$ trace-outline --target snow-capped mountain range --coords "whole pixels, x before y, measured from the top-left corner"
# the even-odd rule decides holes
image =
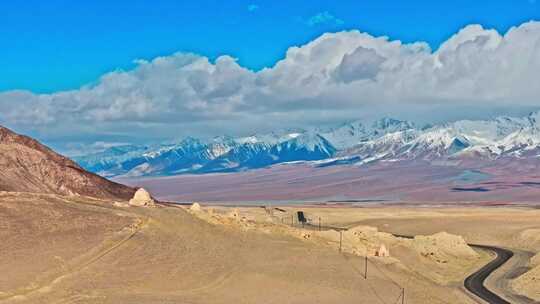
[[[189,137],[177,142],[155,145],[130,145],[114,147],[99,153],[74,158],[78,163],[86,169],[107,177],[118,176],[155,176],[191,173],[233,172],[265,167],[275,164],[289,162],[309,162],[316,166],[349,165],[362,165],[380,162],[396,162],[410,160],[422,160],[426,161],[479,159],[488,161],[503,158],[537,158],[540,154],[540,112],[534,112],[523,118],[501,117],[491,120],[466,120],[429,126],[419,127],[411,122],[387,118],[369,122],[357,121],[329,129],[288,130],[266,134],[256,134],[248,137],[236,138],[225,136],[204,140]]]

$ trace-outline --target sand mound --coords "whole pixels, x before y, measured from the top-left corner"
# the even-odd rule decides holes
[[[363,226],[357,226],[348,230],[340,232],[335,230],[319,231],[306,231],[299,228],[297,235],[304,239],[309,239],[322,242],[335,247],[339,247],[340,241],[341,238],[341,251],[355,255],[362,256],[384,256],[382,255],[377,255],[383,246],[385,249],[384,258],[389,256],[387,246],[392,245],[398,242],[397,238],[396,238],[390,234],[378,231],[377,227]]]
[[[197,212],[201,211],[201,207],[200,204],[195,202],[195,203],[192,204],[190,208],[190,211]]]
[[[269,216],[266,210],[258,209],[242,210],[241,214],[238,209],[224,208],[221,212],[210,214],[206,212],[192,212],[193,215],[210,223],[229,228],[239,228],[244,231],[260,232],[274,236],[285,235],[300,239],[305,242],[333,248],[349,255],[366,256],[386,265],[393,265],[405,271],[418,274],[438,284],[443,285],[462,281],[467,274],[481,266],[477,263],[482,262],[481,256],[469,247],[461,236],[453,235],[446,233],[440,233],[430,236],[424,236],[411,239],[396,237],[389,233],[379,231],[376,227],[359,225],[343,231],[333,230],[326,230],[320,231],[307,228],[291,227],[288,221],[282,219],[290,220],[290,216],[276,217],[277,221],[269,222],[264,219]]]
[[[124,208],[129,207],[129,204],[124,202],[114,202],[113,205],[117,207]]]
[[[231,228],[238,228],[242,230],[252,230],[258,227],[253,219],[253,218],[247,215],[245,216],[241,214],[237,208],[235,208],[225,213],[223,212],[216,212],[213,208],[209,208],[203,209],[198,203],[194,203],[189,209],[190,213],[198,218],[207,222],[214,225],[219,225]],[[263,228],[265,225],[260,225],[262,226],[258,228]]]
[[[156,205],[154,200],[151,196],[149,192],[142,188],[141,188],[136,191],[136,192],[133,198],[129,201],[129,205],[141,207],[142,206],[152,206]]]
[[[462,281],[473,269],[477,269],[481,264],[484,254],[479,254],[470,247],[461,236],[449,234],[445,232],[441,232],[433,235],[423,236],[417,236],[412,239],[400,238],[400,243],[390,246],[392,257],[398,259],[407,269],[433,281],[441,285],[456,284]]]
[[[413,241],[413,248],[423,256],[440,263],[445,263],[455,259],[477,258],[478,254],[469,246],[468,246],[463,237],[457,235],[453,235],[445,232],[441,232],[430,236],[416,236]]]
[[[379,248],[375,253],[376,256],[381,257],[388,257],[390,256],[390,252],[389,251],[384,244],[381,244]]]
[[[530,262],[530,266],[533,267],[540,266],[540,252],[535,255],[535,256],[531,258]]]
[[[518,237],[519,241],[523,244],[525,248],[536,248],[540,247],[540,229],[526,229],[520,233]]]
[[[382,246],[384,247],[386,252],[384,254],[385,257],[389,256],[387,246],[397,243],[399,241],[394,236],[388,233],[378,231],[377,227],[365,226],[356,226],[344,232],[344,240],[346,241],[346,245],[352,247],[351,252],[358,255],[379,256],[379,252]]]
[[[536,301],[540,301],[540,253],[538,253],[533,257],[531,259],[529,265],[532,269],[527,272],[519,277],[513,280],[511,284],[512,288],[520,294],[524,295]]]
[[[228,214],[228,217],[232,219],[240,219],[240,214],[238,209],[236,208],[232,209]]]
[[[511,285],[514,290],[520,294],[524,295],[536,301],[540,301],[540,272],[539,258],[540,254],[537,254],[531,261],[531,266],[534,262],[538,264],[534,268],[517,278],[512,281]]]

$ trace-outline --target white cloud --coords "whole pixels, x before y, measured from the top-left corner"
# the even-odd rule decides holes
[[[377,54],[377,52],[372,49],[368,49],[360,46],[351,53],[349,54],[345,54],[340,64],[335,69],[337,80],[347,83],[363,79],[375,79],[381,69],[381,65],[385,62],[385,58]]]
[[[95,141],[97,142],[83,143],[85,144],[77,143],[67,143],[63,145],[61,153],[68,156],[73,157],[92,154],[102,152],[110,148],[123,146],[131,144],[130,143],[120,142],[113,142]]]
[[[310,17],[305,23],[309,26],[315,26],[323,24],[343,25],[344,21],[341,19],[336,17],[327,11],[324,11]]]
[[[284,59],[278,62],[272,67],[255,72],[240,66],[234,58],[224,55],[212,63],[208,58],[194,54],[179,53],[146,61],[137,61],[137,67],[130,71],[115,71],[102,76],[97,85],[76,90],[51,94],[35,94],[23,91],[0,92],[0,122],[20,130],[33,130],[47,136],[74,136],[78,134],[104,134],[135,138],[172,137],[185,135],[246,134],[258,130],[318,123],[331,123],[368,116],[394,115],[403,118],[407,115],[415,117],[428,113],[428,119],[451,119],[457,116],[474,116],[491,115],[496,108],[517,110],[540,106],[540,23],[530,22],[510,30],[503,35],[474,24],[461,30],[434,51],[424,42],[407,44],[355,31],[325,34],[303,46],[289,48]]]

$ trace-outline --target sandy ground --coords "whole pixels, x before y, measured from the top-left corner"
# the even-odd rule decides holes
[[[460,279],[490,258],[484,253],[475,253],[474,263],[461,264],[460,259],[444,250],[435,252],[439,263],[426,252],[422,255],[425,240],[396,240],[381,233],[364,230],[358,225],[370,225],[384,231],[406,234],[430,234],[442,231],[463,235],[467,241],[515,247],[524,250],[538,250],[540,243],[520,239],[524,230],[538,228],[538,211],[509,209],[336,208],[303,208],[309,218],[321,217],[326,225],[354,227],[349,237],[359,237],[371,242],[388,238],[391,258],[369,257],[368,279],[364,278],[364,258],[349,247],[352,252],[339,253],[335,242],[311,231],[288,227],[284,224],[269,221],[265,210],[261,208],[243,208],[238,213],[244,220],[206,221],[208,210],[204,207],[202,217],[176,206],[151,208],[137,207],[121,208],[104,201],[26,194],[0,193],[0,236],[3,242],[0,256],[0,303],[337,303],[396,303],[404,286],[407,303],[474,303],[473,299],[461,288]],[[214,214],[226,218],[230,212],[230,208],[217,209]],[[450,274],[452,279],[440,281],[440,274]],[[286,209],[289,214],[298,209]],[[305,238],[306,233],[311,233],[312,238]]]
[[[382,231],[407,235],[420,235],[431,234],[443,231],[463,236],[467,242],[479,244],[494,245],[511,249],[516,253],[509,263],[494,273],[487,281],[487,286],[513,303],[535,303],[540,302],[540,271],[538,254],[540,250],[540,210],[527,208],[505,207],[389,207],[365,208],[312,208],[302,208],[311,217],[317,219],[321,217],[327,225],[346,227],[353,227],[357,225],[367,225],[377,227]],[[536,260],[532,257],[536,254]]]

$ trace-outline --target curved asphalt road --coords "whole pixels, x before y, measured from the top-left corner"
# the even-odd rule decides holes
[[[481,245],[470,244],[471,247],[492,251],[496,253],[496,258],[476,272],[467,277],[464,283],[465,288],[472,293],[489,303],[496,304],[510,304],[510,303],[489,290],[485,287],[484,283],[489,275],[509,260],[514,254],[512,251],[497,247]]]
[[[485,287],[484,283],[488,276],[492,274],[497,269],[507,262],[514,254],[513,252],[507,249],[492,246],[472,244],[467,244],[470,246],[479,249],[491,251],[496,254],[496,258],[471,275],[466,278],[464,282],[464,287],[470,292],[490,304],[511,304],[511,303],[502,298]],[[322,229],[347,230],[347,228],[330,227],[326,226],[321,226]],[[396,234],[392,234],[397,237],[412,239],[414,236]],[[308,224],[310,226],[315,229],[317,226]]]
[[[485,287],[484,283],[488,276],[508,261],[514,254],[512,251],[498,247],[472,244],[468,244],[469,246],[480,249],[491,251],[496,254],[496,258],[476,272],[467,277],[464,282],[464,286],[468,291],[491,304],[511,304]],[[402,235],[394,234],[394,236],[399,237],[412,239],[413,236]]]

